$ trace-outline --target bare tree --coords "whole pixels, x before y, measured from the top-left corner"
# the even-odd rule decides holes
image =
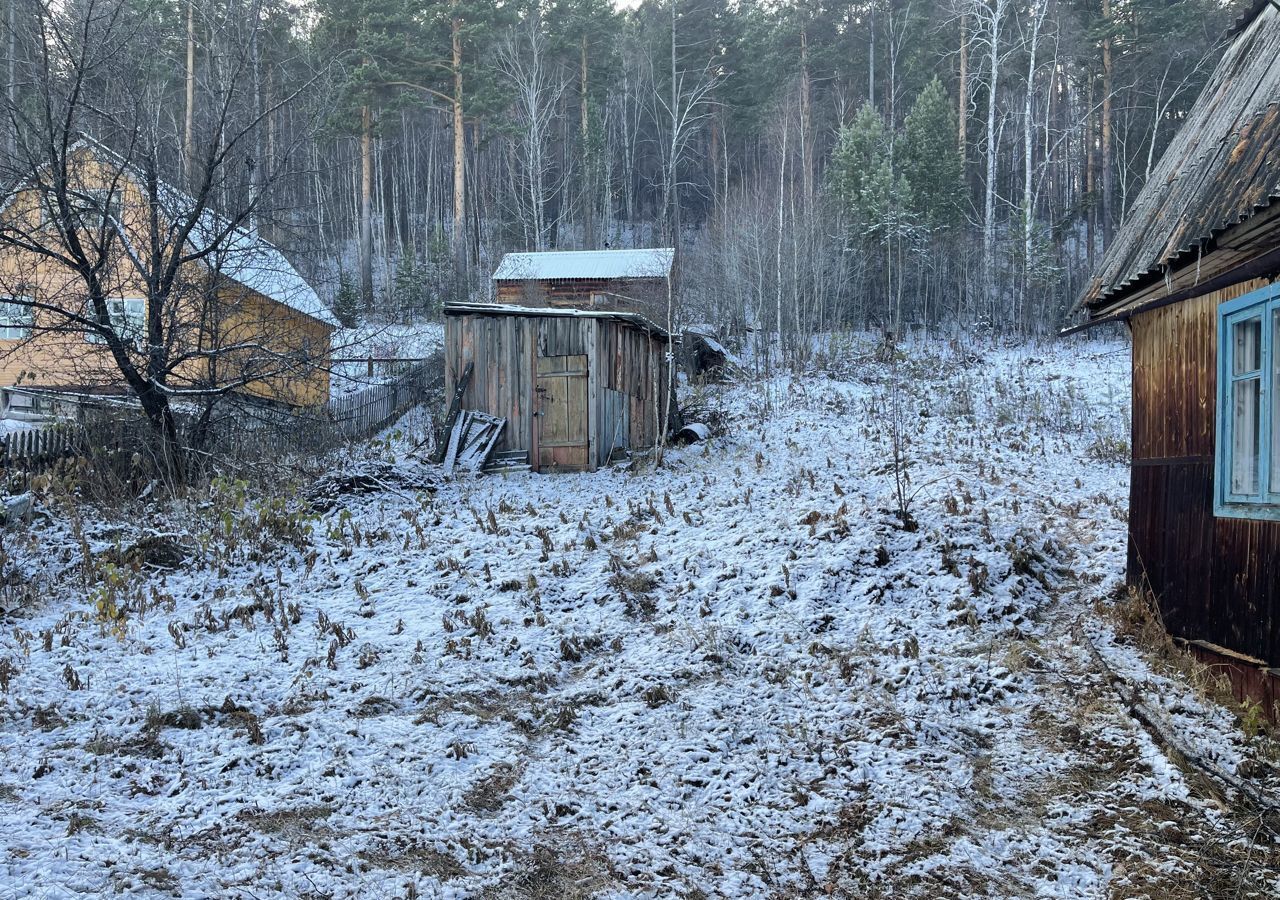
[[[547,219],[548,201],[561,190],[549,171],[551,131],[559,113],[568,81],[562,72],[556,72],[547,56],[546,37],[540,16],[535,12],[508,32],[498,47],[498,65],[514,95],[513,111],[519,127],[514,146],[520,163],[518,177],[521,183],[517,198],[523,197],[525,202],[520,204],[529,249],[540,251],[547,249],[551,229]]]
[[[987,80],[985,170],[982,230],[982,278],[981,293],[989,308],[995,301],[996,209],[998,164],[999,155],[998,108],[1000,78],[1006,51],[1004,44],[1004,26],[1010,7],[1010,0],[960,0],[960,8],[974,27],[970,35],[970,46],[977,45],[987,56]]]
[[[182,181],[184,136],[175,118],[162,115],[168,97],[154,67],[142,64],[158,42],[145,20],[134,18],[125,0],[87,0],[71,7],[37,6],[33,60],[24,74],[30,101],[5,110],[18,127],[17,151],[0,173],[8,187],[0,223],[0,284],[11,310],[25,319],[28,345],[39,344],[38,358],[72,373],[83,387],[122,384],[138,402],[171,477],[182,479],[192,435],[180,435],[179,410],[194,412],[196,442],[220,400],[234,393],[270,393],[278,399],[306,384],[305,374],[327,348],[326,315],[311,289],[255,229],[262,194],[255,190],[284,175],[280,170],[259,173],[254,137],[265,115],[293,104],[311,81],[262,111],[251,102],[251,40],[244,40],[260,23],[228,20],[222,27],[237,31],[210,42],[210,63],[199,82],[205,114],[196,120],[198,155],[189,192],[173,186]],[[277,302],[302,310],[317,327],[311,334],[278,314]]]

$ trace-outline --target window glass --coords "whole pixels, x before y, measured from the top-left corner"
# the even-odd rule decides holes
[[[12,298],[0,298],[0,339],[7,340],[20,340],[30,337],[34,319],[32,308],[25,303],[14,302]]]
[[[1271,328],[1271,373],[1270,396],[1271,401],[1270,468],[1270,485],[1269,490],[1273,493],[1280,493],[1280,307],[1273,310]]]
[[[1253,495],[1258,494],[1261,380],[1257,378],[1250,378],[1233,383],[1231,462],[1231,493],[1238,495]]]
[[[1252,318],[1235,324],[1233,328],[1234,335],[1233,344],[1232,371],[1234,375],[1240,375],[1259,370],[1261,366],[1261,354],[1262,322],[1261,318]]]
[[[83,222],[86,226],[96,228],[104,217],[112,220],[117,223],[121,222],[122,210],[120,191],[101,188],[83,190],[74,201]]]
[[[126,339],[142,340],[145,330],[145,300],[140,298],[123,298],[119,299],[107,299],[107,305],[110,325],[117,334]],[[86,339],[94,343],[104,343],[104,339],[95,332],[87,332]],[[91,307],[87,316],[96,318]]]

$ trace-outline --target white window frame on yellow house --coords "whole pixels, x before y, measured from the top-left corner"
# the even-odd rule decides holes
[[[34,321],[34,311],[31,297],[14,297],[0,297],[0,340],[24,340],[31,337]]]
[[[87,199],[80,199],[77,205],[83,218],[87,214],[101,215],[105,219],[109,219],[117,225],[121,224],[123,209],[123,201],[120,189],[98,188],[91,188],[79,192]]]
[[[141,343],[144,338],[146,322],[146,299],[137,297],[123,297],[106,299],[110,326],[123,340]],[[87,341],[98,344],[105,343],[105,339],[98,331],[88,330],[85,335]],[[95,312],[90,304],[87,310],[87,317],[97,322]]]

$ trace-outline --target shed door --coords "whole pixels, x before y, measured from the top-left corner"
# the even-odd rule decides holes
[[[590,468],[588,452],[588,368],[586,355],[567,355],[563,356],[538,356],[537,361],[536,396],[538,440],[538,469],[543,470],[585,470]]]

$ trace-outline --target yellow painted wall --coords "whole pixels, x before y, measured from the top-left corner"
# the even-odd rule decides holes
[[[209,274],[203,265],[192,263],[179,279],[178,292],[187,295],[173,303],[172,333],[175,353],[239,344],[257,345],[252,349],[234,350],[216,363],[216,385],[250,379],[240,390],[250,395],[295,406],[324,404],[329,398],[330,326],[225,278],[217,285],[216,300],[208,302]],[[49,331],[65,322],[56,312],[37,311],[32,337],[25,340],[0,340],[0,386],[16,386],[106,389],[123,387],[124,381],[106,345],[90,342],[82,331]],[[0,252],[0,295],[22,294],[66,309],[84,302],[82,283],[60,265],[31,253],[8,249]],[[124,231],[145,243],[147,210],[145,197],[134,183],[119,183]],[[146,291],[133,269],[123,257],[104,275],[111,297],[145,297]],[[206,387],[210,382],[208,357],[196,357],[182,364],[174,371],[173,388]],[[4,214],[33,229],[39,227],[38,195],[33,191],[20,193]],[[87,187],[104,186],[113,169],[103,166],[86,150],[76,175]],[[140,350],[134,358],[142,366]]]

